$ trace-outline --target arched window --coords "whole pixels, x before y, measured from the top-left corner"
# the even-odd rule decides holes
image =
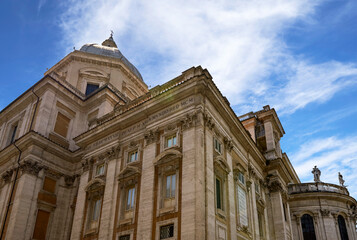
[[[338,218],[338,223],[339,229],[341,240],[346,240],[350,239],[348,237],[345,221],[346,220],[342,217],[344,216],[339,215]]]
[[[301,222],[303,235],[303,239],[306,240],[316,240],[316,236],[315,234],[313,218],[308,214],[304,214],[301,218]]]

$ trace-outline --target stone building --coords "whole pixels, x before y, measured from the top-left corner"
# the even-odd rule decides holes
[[[215,85],[209,72],[199,66],[188,69],[179,76],[164,84],[148,89],[139,72],[120,52],[111,36],[101,44],[88,44],[70,53],[45,73],[44,77],[0,112],[0,199],[1,239],[115,239],[119,240],[148,239],[233,239],[357,239],[355,226],[356,216],[356,200],[350,197],[345,187],[317,182],[302,185],[287,155],[280,148],[280,139],[284,134],[284,130],[274,109],[266,105],[261,111],[253,112],[237,117],[226,99]]]

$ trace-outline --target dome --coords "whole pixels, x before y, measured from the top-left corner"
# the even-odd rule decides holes
[[[135,66],[128,61],[125,57],[119,50],[111,35],[111,36],[102,43],[102,45],[96,44],[87,44],[83,45],[80,49],[80,51],[98,55],[110,57],[120,59],[139,79],[143,80],[141,75],[140,73]]]

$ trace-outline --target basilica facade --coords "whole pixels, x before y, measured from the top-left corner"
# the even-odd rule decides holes
[[[356,228],[356,200],[350,196],[346,186],[323,183],[318,179],[312,183],[301,183],[288,157],[280,148],[280,140],[285,133],[282,125],[274,109],[266,105],[259,111],[236,116],[228,101],[215,85],[209,72],[200,66],[187,69],[180,75],[164,84],[149,89],[138,70],[126,59],[111,36],[101,44],[86,44],[79,50],[71,52],[45,73],[44,77],[0,112],[0,203],[1,239],[108,239],[119,240],[180,239],[184,240],[289,239],[305,240],[312,239],[357,239]]]

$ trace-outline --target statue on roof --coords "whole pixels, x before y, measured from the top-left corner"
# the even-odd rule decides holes
[[[313,170],[312,171],[312,172],[314,176],[314,181],[317,182],[321,182],[320,179],[321,171],[316,167],[318,166],[314,166]]]
[[[338,173],[338,176],[340,185],[343,186],[344,186],[344,184],[345,180],[344,180],[342,175],[339,171]]]

